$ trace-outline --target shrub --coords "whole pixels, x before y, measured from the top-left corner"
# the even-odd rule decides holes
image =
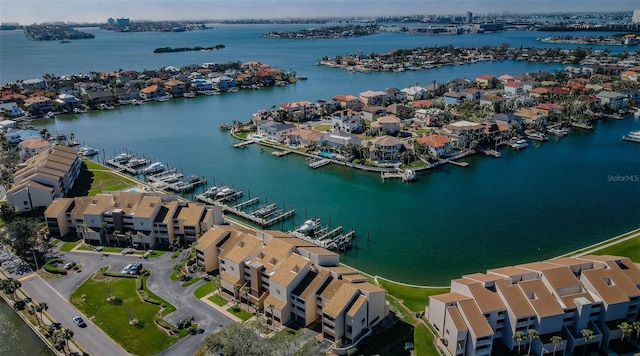
[[[50,273],[66,275],[67,271],[64,269],[56,266],[56,265],[64,262],[61,258],[53,258],[46,262],[43,267],[45,271],[49,272]]]
[[[164,319],[161,317],[159,316],[154,319],[154,320],[159,326],[165,329],[171,330],[172,332],[176,333],[179,331],[175,326],[168,322]]]

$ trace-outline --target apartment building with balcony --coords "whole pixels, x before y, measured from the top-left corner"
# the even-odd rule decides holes
[[[89,244],[112,245],[131,244],[140,248],[150,248],[159,243],[169,244],[175,239],[180,239],[181,243],[186,244],[194,242],[215,224],[222,224],[223,218],[220,208],[199,203],[179,201],[176,196],[163,194],[130,192],[101,193],[91,197],[60,198],[53,201],[45,211],[45,219],[53,236],[63,236],[69,233],[75,233]]]
[[[7,192],[8,203],[17,212],[27,212],[35,209],[48,207],[57,197],[63,197],[70,191],[78,177],[80,172],[81,161],[75,149],[58,145],[39,153],[25,161],[16,172],[13,177],[13,185]]]
[[[560,355],[582,352],[586,347],[608,346],[611,341],[619,339],[622,335],[617,325],[624,321],[631,322],[638,320],[640,304],[640,268],[626,257],[585,255],[578,258],[561,258],[493,269],[486,272],[467,275],[451,281],[451,292],[430,297],[430,304],[426,311],[427,317],[438,333],[438,345],[447,355],[489,355],[498,348],[506,347],[511,350],[530,347],[534,356],[554,351]],[[526,334],[529,329],[538,330],[539,338],[532,341],[526,338],[519,343],[514,336],[519,332]],[[593,338],[584,338],[582,330],[593,330]],[[560,336],[563,341],[557,346],[550,340],[554,336]]]
[[[334,342],[335,347],[349,346],[365,335],[388,314],[385,291],[381,288],[371,284],[354,269],[339,265],[339,255],[283,232],[268,230],[254,232],[237,230],[231,227],[214,227],[201,238],[196,247],[198,263],[208,271],[218,268],[223,291],[235,298],[243,299],[262,308],[268,317],[281,324],[297,322],[305,325],[320,324],[325,338]],[[211,260],[217,258],[217,263]]]

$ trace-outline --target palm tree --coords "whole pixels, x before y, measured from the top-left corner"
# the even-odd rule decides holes
[[[251,303],[251,306],[254,310],[256,318],[260,317],[259,316],[259,305],[255,303]]]
[[[88,225],[84,224],[80,224],[82,225],[78,226],[78,230],[81,232],[84,242],[87,243],[87,237],[86,232],[87,232],[89,228]]]
[[[249,307],[250,303],[248,299],[248,296],[250,289],[248,286],[245,285],[241,287],[240,291],[242,295],[244,295],[245,300],[247,307],[247,312],[249,311]]]
[[[271,318],[271,328],[273,328],[274,321],[274,317],[273,313],[274,305],[272,304],[268,304],[266,308],[266,309],[269,313]]]
[[[39,314],[39,318],[42,322],[43,321],[42,316],[43,312],[49,309],[47,302],[41,302],[36,305],[36,310]]]
[[[581,334],[584,339],[585,342],[583,351],[583,355],[585,354],[587,346],[588,340],[590,340],[594,338],[595,337],[594,334],[593,330],[586,328],[588,329],[583,329],[581,330]]]
[[[143,243],[143,241],[144,233],[140,231],[137,231],[136,234],[137,237],[140,241],[141,245],[145,246],[145,250],[146,248],[146,243]]]
[[[636,339],[638,340],[640,337],[640,321],[634,321],[632,324],[633,329],[636,331]]]
[[[118,246],[120,246],[120,242],[118,236],[120,233],[121,232],[117,229],[112,232],[112,236],[115,237],[118,243]]]
[[[125,233],[126,239],[128,244],[127,247],[131,247],[132,245],[132,235],[133,235],[132,231],[126,231]]]
[[[633,330],[632,325],[625,321],[617,325],[617,326],[621,331],[622,332],[621,341],[621,343],[628,332],[630,334]]]
[[[530,355],[533,342],[535,339],[539,339],[539,332],[535,329],[528,329],[527,332],[527,336],[529,340],[527,355]]]
[[[222,299],[222,295],[221,278],[219,274],[213,278],[212,283],[214,284],[214,288],[218,287],[217,288],[219,293],[220,302]]]
[[[563,341],[561,336],[552,336],[550,339],[551,341],[554,345],[552,356],[555,356],[555,354],[557,347],[561,346]]]
[[[69,329],[60,329],[60,334],[59,334],[61,339],[64,340],[64,343],[67,349],[69,349],[68,341],[72,339],[74,335],[73,331]]]
[[[525,334],[521,331],[516,331],[516,332],[513,337],[513,338],[518,344],[518,354],[520,354],[521,343],[524,339],[525,338]]]
[[[241,286],[237,284],[233,286],[234,292],[234,299],[239,299],[239,291],[241,288]]]

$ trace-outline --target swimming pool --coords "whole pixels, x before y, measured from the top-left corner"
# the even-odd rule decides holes
[[[323,157],[330,158],[335,158],[336,156],[336,154],[329,152],[323,151],[321,151],[317,154]]]

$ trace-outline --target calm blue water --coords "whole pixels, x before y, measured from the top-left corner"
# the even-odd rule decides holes
[[[157,103],[41,121],[36,124],[58,133],[73,132],[79,140],[104,150],[107,158],[126,149],[203,176],[296,209],[296,225],[314,214],[333,226],[341,224],[359,233],[358,247],[343,257],[343,261],[366,271],[406,282],[443,284],[462,274],[492,267],[550,257],[633,229],[640,225],[640,182],[610,182],[611,175],[631,175],[640,173],[640,146],[619,140],[622,135],[640,128],[637,119],[599,122],[594,132],[574,131],[568,138],[534,145],[520,152],[504,150],[500,159],[479,156],[468,159],[471,165],[465,169],[449,166],[419,176],[419,180],[411,184],[389,181],[381,183],[379,175],[331,166],[316,170],[307,169],[303,158],[293,155],[277,158],[254,147],[233,150],[228,133],[217,129],[222,122],[247,121],[253,112],[289,101],[326,99],[337,94],[356,94],[367,89],[378,90],[461,77],[473,78],[483,72],[498,75],[562,69],[562,65],[504,61],[438,68],[430,71],[393,73],[354,73],[313,65],[324,55],[377,52],[400,48],[453,44],[457,46],[509,44],[527,46],[548,46],[535,40],[541,33],[517,31],[489,35],[425,36],[384,33],[368,37],[321,41],[261,39],[260,34],[278,28],[298,29],[304,26],[245,25],[220,25],[212,30],[180,33],[112,33],[94,29],[96,39],[64,44],[26,41],[20,32],[0,32],[1,81],[38,77],[45,73],[61,74],[105,70],[157,68],[207,62],[260,61],[310,77],[290,86]],[[220,51],[152,54],[155,47],[210,45],[221,43],[227,47]],[[290,221],[276,228],[290,229]]]

